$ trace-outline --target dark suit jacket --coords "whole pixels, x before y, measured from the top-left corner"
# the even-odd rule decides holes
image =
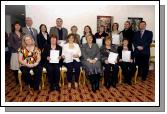
[[[36,44],[37,45],[38,45],[37,42],[37,35],[38,33],[36,29],[34,28],[32,28],[34,36],[35,37],[33,37]],[[29,34],[30,36],[31,34],[28,28],[27,27],[23,27],[22,30],[25,35]]]
[[[46,44],[50,44],[50,38],[48,33],[47,36],[47,40],[45,39],[42,33],[40,33],[37,35],[37,39],[38,47],[42,50],[45,46]]]
[[[56,34],[58,38],[59,41],[59,37],[58,28],[54,26],[55,27],[51,27],[50,30],[50,31],[49,35],[54,34]],[[66,40],[67,38],[68,32],[66,28],[62,28],[62,40]]]
[[[133,44],[135,49],[134,50],[135,56],[137,54],[141,54],[150,55],[150,45],[152,42],[153,35],[152,31],[145,30],[141,39],[140,31],[135,32],[133,39]],[[137,46],[143,46],[143,50],[141,51],[140,52],[137,48]]]

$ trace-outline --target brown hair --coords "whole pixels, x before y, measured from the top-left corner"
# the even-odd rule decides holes
[[[83,31],[84,35],[86,35],[85,28],[88,27],[90,31],[89,33],[92,35],[93,35],[91,27],[88,25],[87,24],[84,28],[84,33]]]
[[[119,27],[119,24],[118,23],[113,23],[112,26],[112,30],[113,32],[113,28],[114,24],[117,26],[117,31]]]
[[[111,37],[110,36],[106,36],[104,39],[104,43],[105,42],[108,40],[112,41]]]
[[[72,33],[70,33],[67,37],[66,43],[70,42],[69,41],[69,39],[72,35],[74,39],[74,41],[72,42],[76,42],[76,35]]]

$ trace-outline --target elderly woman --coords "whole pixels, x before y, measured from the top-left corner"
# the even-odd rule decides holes
[[[118,63],[117,65],[117,60],[115,60],[115,64],[113,64],[109,63],[108,59],[110,52],[117,53],[117,49],[116,49],[115,45],[111,45],[111,37],[109,36],[107,36],[104,41],[105,43],[104,47],[103,45],[100,50],[102,63],[105,69],[104,70],[104,84],[107,89],[109,89],[111,85],[114,87],[116,87],[117,79],[119,68]]]
[[[22,72],[22,76],[24,77],[25,81],[26,84],[29,85],[29,91],[32,96],[34,94],[33,89],[35,90],[39,90],[39,86],[41,78],[42,71],[42,67],[39,64],[39,63],[41,59],[41,54],[40,49],[35,46],[35,42],[31,36],[29,35],[25,35],[22,40],[22,44],[21,49],[20,47],[18,51],[19,53],[19,62],[21,65],[20,69]],[[33,81],[30,73],[30,70],[33,70],[34,74],[34,79]]]
[[[90,80],[92,88],[92,91],[95,92],[97,91],[95,90],[99,90],[99,82],[101,70],[100,54],[100,50],[98,46],[98,45],[93,43],[93,37],[94,36],[90,35],[86,37],[87,43],[83,45],[82,50],[82,64],[84,69],[85,67],[86,73],[87,75]]]
[[[44,48],[42,55],[42,60],[47,71],[49,83],[50,83],[50,89],[52,90],[56,90],[60,92],[59,82],[60,80],[60,69],[61,63],[60,65],[62,51],[62,47],[57,44],[57,36],[55,34],[51,34],[50,43],[51,44],[47,44]],[[52,62],[51,57],[51,51],[57,51],[59,55],[58,55],[57,59],[59,60],[55,62]]]
[[[78,88],[79,75],[80,71],[80,65],[81,67],[80,59],[79,59],[81,55],[81,51],[79,45],[76,43],[74,43],[75,39],[75,34],[69,34],[67,37],[67,42],[63,47],[62,56],[64,59],[65,65],[67,68],[67,76],[68,84],[68,88],[71,88],[72,81],[73,71],[74,69],[75,73],[74,71],[75,81],[75,88]]]

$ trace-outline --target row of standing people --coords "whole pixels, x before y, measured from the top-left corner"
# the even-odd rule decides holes
[[[142,38],[141,35],[140,31],[139,31],[135,33],[130,29],[130,24],[127,20],[125,23],[125,29],[121,32],[123,37],[124,38],[128,38],[127,41],[129,42],[128,45],[128,49],[132,50],[132,42],[133,42],[135,50],[134,49],[135,55],[135,57],[137,65],[140,67],[143,72],[142,71],[142,76],[143,80],[145,80],[148,73],[148,63],[149,55],[150,51],[149,46],[152,40],[152,32],[147,30],[145,30],[146,23],[144,21],[140,23],[139,28],[144,31]],[[35,29],[28,29],[28,26],[32,26],[32,19],[30,18],[26,18],[26,21],[27,27],[21,29],[21,27],[18,22],[14,24],[14,28],[13,32],[8,36],[10,36],[9,40],[12,47],[13,45],[12,52],[12,58],[16,58],[17,56],[17,50],[21,45],[21,41],[23,34],[22,35],[22,30],[24,34],[29,34],[31,35],[35,42],[35,44],[38,44],[39,48],[42,49],[46,46],[45,43],[47,44],[49,43],[51,39],[47,32],[46,25],[44,25],[44,24],[40,26],[40,32],[38,35],[34,35],[37,33]],[[78,34],[76,34],[77,27],[75,26],[74,25],[71,29],[73,32],[74,30],[75,38],[75,42],[79,44],[84,50],[84,46],[87,44],[84,45],[83,40],[85,38],[86,38],[91,35],[93,44],[93,46],[96,41],[95,39],[96,37],[95,36],[101,37],[105,37],[109,35],[103,31],[103,27],[101,27],[101,32],[97,33],[94,35],[92,34],[91,29],[89,26],[85,26],[84,31],[84,36],[86,37],[82,37],[80,41],[79,37],[80,38]],[[66,39],[67,35],[68,34],[67,29],[63,28],[62,29],[58,29],[59,27],[61,28],[62,26],[62,19],[58,18],[56,21],[57,25],[57,27],[52,27],[50,30],[50,34],[55,33],[57,37],[57,40],[62,40]],[[17,79],[17,75],[18,65],[16,60],[14,61],[15,60],[11,61],[11,69],[14,69],[15,71],[16,81]],[[117,30],[117,33],[121,33],[119,32],[118,31],[118,24],[113,24],[113,29]],[[94,60],[89,60],[85,61],[90,63],[96,60],[97,58]],[[88,67],[87,73],[89,74],[90,70]],[[90,82],[95,82],[97,81],[93,80],[95,78],[92,78],[92,81]],[[69,65],[69,67],[74,66],[76,65],[74,63],[73,65]],[[90,53],[91,55],[93,51],[94,50],[90,51],[89,49]],[[37,36],[37,38],[35,41],[35,36]],[[103,41],[103,44],[105,44],[105,41]],[[26,29],[28,30],[27,33],[26,33]],[[98,70],[99,69],[96,69],[96,73]],[[88,76],[90,77],[94,77],[95,76]],[[43,40],[42,42],[42,38],[46,40]],[[96,84],[97,86],[95,87],[98,87],[98,84]],[[95,48],[98,49],[98,46]],[[87,45],[87,49],[89,46]],[[119,46],[113,45],[117,47]],[[103,74],[107,74],[109,73],[105,73]],[[120,36],[122,35],[120,34],[119,34]],[[69,71],[67,74],[69,73],[70,75]],[[78,85],[76,84],[75,84],[76,86]],[[114,84],[113,84],[114,86],[116,85]],[[76,71],[77,73],[77,68]],[[67,79],[70,80],[72,79]],[[133,37],[133,41],[132,39]]]

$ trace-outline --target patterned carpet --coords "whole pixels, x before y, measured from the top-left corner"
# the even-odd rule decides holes
[[[116,88],[111,87],[108,91],[103,85],[100,85],[100,90],[99,90],[95,93],[92,92],[89,84],[84,86],[81,86],[77,89],[72,89],[74,88],[68,89],[67,87],[67,83],[64,88],[61,88],[61,92],[60,93],[56,91],[50,91],[48,85],[42,90],[37,92],[32,96],[29,94],[28,89],[23,82],[23,92],[24,93],[20,94],[19,89],[19,85],[16,85],[15,82],[13,74],[9,68],[9,65],[6,65],[6,69],[5,74],[6,74],[5,87],[5,92],[6,102],[154,102],[155,98],[155,84],[154,82],[155,72],[150,70],[148,78],[146,81],[142,82],[140,77],[138,77],[137,82],[135,85],[130,86],[126,84],[122,83],[123,84],[118,84]]]

